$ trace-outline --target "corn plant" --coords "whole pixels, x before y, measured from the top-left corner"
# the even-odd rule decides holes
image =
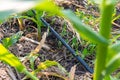
[[[24,12],[25,14],[22,15],[20,14],[20,15],[15,16],[15,18],[23,19],[24,18],[24,19],[27,19],[30,20],[37,24],[37,29],[38,29],[37,32],[38,32],[38,41],[40,41],[41,40],[41,26],[42,26],[42,23],[39,21],[39,19],[41,17],[44,16],[44,11],[36,10],[36,9],[34,9]],[[26,14],[26,15],[25,15]]]

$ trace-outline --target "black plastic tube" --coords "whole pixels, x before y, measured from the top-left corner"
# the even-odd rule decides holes
[[[76,57],[76,58],[86,69],[87,70],[91,73],[93,73],[93,69],[88,66],[88,65],[80,56],[76,55],[76,53],[65,41],[54,29],[49,25],[51,24],[49,24],[42,18],[40,18],[40,19],[47,28],[48,26],[50,30],[57,38],[58,39],[62,42],[62,43],[72,54],[72,55]]]

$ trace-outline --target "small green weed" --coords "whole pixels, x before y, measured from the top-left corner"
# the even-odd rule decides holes
[[[6,47],[7,48],[11,46],[17,42],[22,36],[23,32],[21,31],[18,32],[10,37],[4,38],[2,41],[2,42],[5,48]]]
[[[84,57],[94,54],[95,52],[96,45],[91,43],[89,43],[82,51],[82,58],[86,58]]]

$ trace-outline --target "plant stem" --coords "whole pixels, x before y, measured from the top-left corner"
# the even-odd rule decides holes
[[[29,72],[25,69],[23,72],[24,73],[33,80],[39,80],[39,79]]]
[[[38,39],[40,42],[41,38],[41,26],[42,24],[39,19],[39,15],[40,14],[36,13],[36,16],[35,16],[37,20],[37,24],[38,34]]]
[[[105,38],[108,40],[109,40],[110,36],[111,26],[112,14],[114,6],[113,3],[108,3],[108,0],[103,0],[103,3],[101,5],[101,15],[100,30],[100,34]],[[95,69],[94,80],[103,80],[104,76],[102,76],[102,72],[105,68],[106,62],[106,57],[108,53],[108,45],[99,44],[97,48],[97,53],[96,60]]]

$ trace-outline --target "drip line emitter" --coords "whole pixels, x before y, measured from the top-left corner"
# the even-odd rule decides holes
[[[58,40],[60,40],[62,44],[66,47],[75,58],[83,65],[88,72],[93,73],[93,69],[89,67],[87,63],[78,55],[76,55],[76,53],[65,41],[55,30],[51,27],[49,23],[47,23],[45,19],[41,18],[40,19],[44,25],[45,26],[50,29],[50,30]]]

